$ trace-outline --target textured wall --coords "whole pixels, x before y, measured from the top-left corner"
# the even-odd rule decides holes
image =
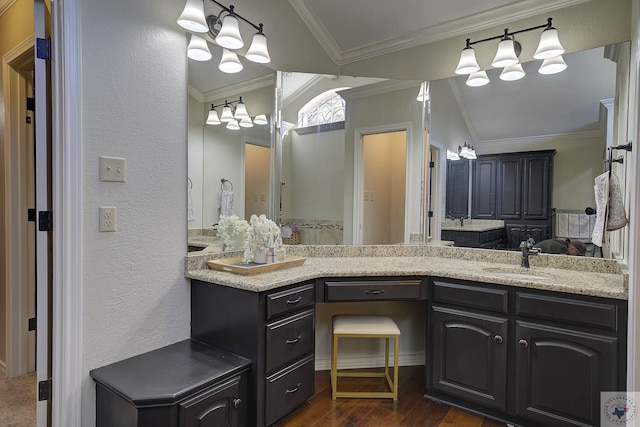
[[[81,3],[82,27],[80,36],[82,69],[83,197],[83,369],[82,426],[89,427],[95,423],[95,387],[88,374],[91,369],[188,338],[190,321],[189,286],[183,274],[187,229],[186,213],[187,151],[186,35],[175,23],[184,3],[167,0],[112,1],[88,0]],[[101,155],[127,158],[127,183],[98,182],[98,159]],[[105,205],[117,206],[117,231],[113,233],[98,233],[98,207]]]

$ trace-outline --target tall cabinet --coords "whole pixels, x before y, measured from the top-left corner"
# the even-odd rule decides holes
[[[496,219],[505,221],[506,241],[504,245],[508,248],[517,248],[521,241],[532,238],[537,242],[550,238],[552,233],[552,210],[551,206],[553,159],[556,150],[539,151],[478,156],[473,166],[472,205],[472,217],[480,219]]]

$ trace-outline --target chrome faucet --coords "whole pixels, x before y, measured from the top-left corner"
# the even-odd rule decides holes
[[[538,254],[541,250],[538,248],[534,248],[535,241],[531,237],[529,239],[520,243],[519,247],[522,252],[521,267],[524,268],[530,268],[529,260],[529,256]]]
[[[450,215],[445,216],[449,219],[454,220],[454,221],[458,219],[460,220],[460,226],[463,227],[464,225],[464,219],[468,219],[470,217],[462,215],[460,218],[458,218],[454,217],[456,216]]]

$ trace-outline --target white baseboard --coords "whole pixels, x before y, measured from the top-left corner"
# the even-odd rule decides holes
[[[360,354],[340,355],[338,362],[338,369],[356,369],[378,367],[384,367],[384,353],[376,354]],[[398,359],[399,366],[413,366],[425,364],[425,352],[417,352],[415,353],[400,353]],[[315,371],[331,370],[331,355],[316,355],[315,362]],[[390,356],[390,363],[393,364],[392,353]]]

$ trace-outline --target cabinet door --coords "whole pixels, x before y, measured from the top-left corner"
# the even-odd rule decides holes
[[[551,155],[534,156],[526,157],[524,161],[524,167],[522,219],[527,220],[539,219],[544,220],[550,218],[550,208],[551,168]]]
[[[526,225],[520,224],[508,224],[505,226],[506,232],[506,248],[511,249],[517,249],[522,241],[525,240],[527,230]]]
[[[516,415],[545,426],[598,426],[600,421],[600,391],[618,391],[617,377],[618,339],[614,337],[588,333],[533,323],[517,321],[516,336],[518,343],[516,350]]]
[[[506,342],[508,329],[506,318],[432,305],[431,312],[430,335],[431,374],[430,387],[434,390],[494,409],[506,410],[507,359],[507,346]]]
[[[179,404],[179,427],[238,427],[243,424],[240,411],[244,404],[241,392],[241,381],[243,377],[236,377],[228,381],[203,392]]]
[[[494,157],[489,159],[477,159],[474,163],[474,175],[472,201],[472,217],[479,219],[496,219],[496,171],[497,161]]]
[[[526,239],[531,238],[536,242],[540,242],[547,239],[551,238],[550,226],[546,225],[538,225],[528,224],[526,227]]]
[[[522,179],[522,159],[519,157],[508,157],[502,158],[498,161],[497,194],[497,204],[498,218],[505,219],[521,219]]]
[[[450,216],[459,217],[468,215],[469,189],[469,161],[460,159],[456,161],[448,160],[447,165],[446,198],[446,215]]]

